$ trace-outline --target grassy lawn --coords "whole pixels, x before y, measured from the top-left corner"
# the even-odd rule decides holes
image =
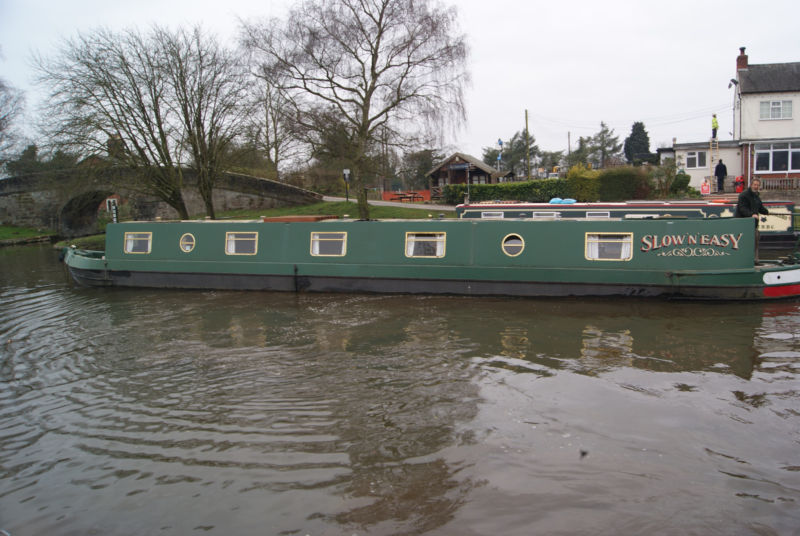
[[[105,237],[104,233],[99,235],[94,235],[74,238],[57,242],[53,247],[60,248],[73,245],[79,249],[102,251],[105,249]]]
[[[332,215],[343,217],[358,218],[358,212],[356,202],[322,202],[308,205],[270,209],[241,210],[222,212],[217,213],[218,219],[258,219],[262,216],[272,217],[290,215]],[[374,219],[424,219],[430,216],[435,218],[442,214],[447,218],[455,218],[455,211],[439,211],[436,206],[431,206],[430,210],[385,206],[376,206],[370,205],[370,217]],[[73,245],[80,249],[99,250],[104,250],[104,235],[93,235],[95,236],[80,237],[58,242],[55,247],[61,247]],[[200,214],[197,218],[204,218]]]
[[[8,240],[23,239],[44,236],[50,236],[56,234],[52,231],[32,228],[18,227],[4,225],[0,225],[0,240]]]

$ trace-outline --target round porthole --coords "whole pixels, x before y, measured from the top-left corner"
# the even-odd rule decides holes
[[[509,256],[514,257],[520,255],[524,249],[525,246],[524,241],[519,235],[515,234],[509,234],[503,239],[502,244],[502,248],[505,254]]]
[[[180,249],[186,253],[190,252],[194,249],[195,245],[195,237],[190,233],[186,233],[181,236],[180,241]]]

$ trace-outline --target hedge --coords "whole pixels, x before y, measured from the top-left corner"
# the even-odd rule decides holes
[[[555,197],[570,197],[570,190],[567,181],[563,179],[542,179],[531,181],[494,184],[496,185],[480,184],[469,185],[469,202],[492,201],[505,201],[512,200],[528,202],[548,202]],[[467,185],[463,184],[445,185],[442,191],[445,204],[459,204],[464,202],[464,197],[467,192]]]
[[[647,199],[651,197],[654,188],[645,168],[625,166],[599,170],[590,170],[580,166],[576,166],[568,172],[567,179],[540,179],[524,182],[503,183],[494,185],[474,184],[469,186],[470,202],[497,201],[548,202],[554,197],[573,198],[580,202],[613,201],[622,201],[632,199]],[[443,201],[448,204],[462,204],[468,187],[464,184],[443,186]],[[688,176],[675,181],[674,189],[683,193],[688,185]]]

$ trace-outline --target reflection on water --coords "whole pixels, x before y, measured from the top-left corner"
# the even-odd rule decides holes
[[[556,300],[81,289],[70,286],[53,250],[35,247],[0,250],[0,528],[13,534],[106,534],[183,533],[355,534],[740,533],[791,534],[800,524],[799,418],[800,308],[797,303],[723,304],[624,300]]]

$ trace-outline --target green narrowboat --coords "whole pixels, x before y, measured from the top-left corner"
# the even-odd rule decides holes
[[[513,296],[629,296],[745,300],[800,297],[800,265],[793,261],[755,262],[756,233],[753,219],[666,219],[541,220],[505,219],[446,219],[365,221],[334,219],[315,221],[217,221],[131,222],[108,224],[105,252],[88,252],[68,247],[64,260],[74,280],[83,285],[100,286],[335,292],[410,293]]]

